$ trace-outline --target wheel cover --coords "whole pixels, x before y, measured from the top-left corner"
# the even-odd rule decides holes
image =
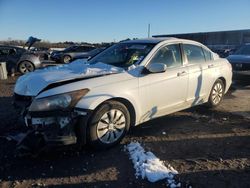
[[[219,103],[221,100],[223,96],[223,87],[221,83],[216,83],[212,91],[212,100],[215,105]]]
[[[107,112],[103,114],[103,115],[100,119],[97,125],[97,136],[99,140],[103,143],[108,144],[113,143],[119,139],[121,137],[125,130],[126,124],[126,118],[123,112],[117,109],[112,109]]]
[[[69,56],[65,56],[64,59],[64,63],[69,63],[71,59],[71,57]]]
[[[29,62],[22,62],[19,67],[20,72],[23,73],[32,72],[34,69],[33,65]]]

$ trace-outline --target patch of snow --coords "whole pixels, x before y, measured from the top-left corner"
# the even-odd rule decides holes
[[[74,79],[81,78],[98,76],[117,73],[120,73],[124,71],[124,69],[110,65],[99,62],[94,64],[88,64],[83,61],[79,60],[68,64],[56,66],[48,67],[43,69],[39,69],[33,72],[28,73],[20,77],[17,81],[15,87],[15,93],[22,95],[32,96],[36,96],[41,90],[47,86],[52,83]]]
[[[207,122],[209,123],[213,123],[217,122],[217,120],[213,118],[212,118]]]
[[[210,117],[206,115],[202,115],[194,112],[195,113],[191,113],[191,116],[196,119],[200,119],[204,118],[208,119]]]
[[[81,59],[77,60],[76,60],[71,63],[62,65],[45,67],[46,68],[40,69],[38,69],[33,72],[29,73],[30,74],[34,74],[40,72],[44,73],[45,72],[63,71],[67,71],[68,73],[83,74],[86,76],[91,75],[113,73],[120,72],[124,70],[125,69],[120,68],[110,65],[99,62],[94,64],[89,64],[85,61]]]
[[[180,183],[176,183],[175,179],[174,181],[174,176],[179,173],[169,164],[166,167],[163,161],[162,161],[158,158],[151,152],[146,152],[140,144],[140,143],[136,142],[132,142],[125,147],[128,151],[130,155],[130,159],[131,159],[134,165],[136,172],[135,174],[136,178],[141,177],[143,180],[145,177],[148,181],[153,182],[157,182],[155,181],[166,179],[167,181],[167,185],[171,187],[180,187],[181,185]]]
[[[96,75],[109,74],[123,72],[124,70],[124,69],[110,65],[99,62],[99,63],[88,65],[90,64],[85,64],[85,66],[83,70],[82,74],[87,75]]]

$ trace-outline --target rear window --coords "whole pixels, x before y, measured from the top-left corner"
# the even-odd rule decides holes
[[[208,61],[213,60],[212,53],[209,51],[203,48],[202,47],[205,57],[206,61]]]
[[[199,46],[194,45],[190,44],[183,44],[183,49],[185,54],[187,58],[189,63],[202,63],[206,61],[202,48]]]
[[[71,52],[75,50],[77,46],[71,46],[67,48],[63,51],[66,52]]]

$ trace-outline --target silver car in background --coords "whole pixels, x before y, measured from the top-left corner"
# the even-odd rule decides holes
[[[106,48],[97,48],[93,46],[89,45],[76,45],[66,48],[65,50],[52,52],[50,55],[48,51],[41,50],[35,51],[29,50],[25,53],[22,55],[17,64],[17,71],[23,74],[30,72],[32,72],[36,69],[47,66],[52,65],[56,65],[69,63],[77,59],[87,59],[96,55],[105,49]],[[28,50],[36,41],[40,41],[35,39],[30,42],[26,42],[29,44]]]
[[[57,62],[62,63],[68,63],[76,59],[86,59],[90,57],[94,56],[100,52],[102,50],[95,47],[91,45],[74,45],[65,49],[65,50],[53,52],[51,55],[51,59]]]
[[[29,73],[27,72],[32,72],[36,69],[42,67],[42,56],[40,56],[41,54],[34,52],[29,52],[31,51],[24,53],[19,60],[17,64],[17,71],[21,73],[22,74]]]
[[[36,69],[42,67],[42,62],[49,59],[49,52],[46,50],[31,50],[32,45],[37,42],[41,41],[41,39],[33,38],[35,37],[29,37],[26,43],[24,44],[28,46],[28,50],[22,55],[17,63],[16,70],[17,68],[17,72],[19,72],[22,74],[23,74],[34,71]]]

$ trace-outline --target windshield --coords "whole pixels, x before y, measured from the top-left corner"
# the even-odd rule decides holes
[[[151,44],[131,43],[119,43],[113,46],[112,46],[106,50],[89,60],[89,63],[96,63],[101,62],[103,63],[125,68],[130,66],[134,64],[139,64],[151,50],[155,45],[156,44]]]
[[[236,51],[235,54],[240,55],[250,55],[250,45],[244,45],[246,46],[241,46],[243,47],[239,48],[240,49]]]

